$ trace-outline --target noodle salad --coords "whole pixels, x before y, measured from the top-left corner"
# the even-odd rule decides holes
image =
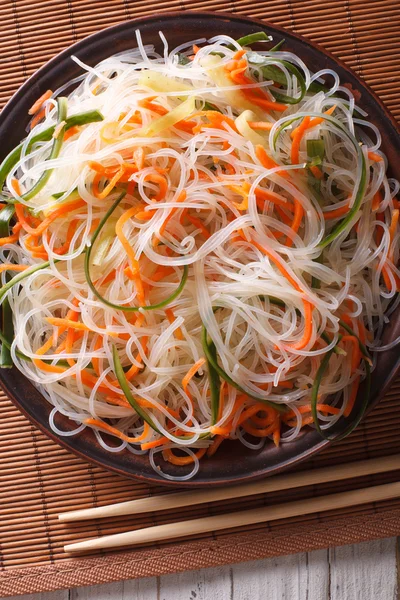
[[[74,435],[90,426],[102,447],[111,452],[148,453],[152,467],[169,480],[186,480],[196,475],[202,458],[211,457],[226,439],[237,439],[249,449],[291,443],[310,425],[326,439],[337,420],[346,421],[345,436],[358,424],[368,403],[370,375],[377,352],[396,345],[380,346],[383,327],[399,302],[399,183],[386,175],[387,160],[380,150],[381,135],[332,69],[313,72],[281,43],[271,48],[271,39],[260,31],[236,41],[225,35],[192,41],[171,50],[162,32],[163,53],[143,43],[137,30],[137,48],[110,57],[93,68],[73,57],[84,73],[53,92],[49,90],[33,105],[30,133],[0,164],[0,230],[2,327],[1,367],[15,367],[35,384],[52,406],[50,426],[59,436]],[[71,431],[61,431],[56,423],[59,412],[77,424]],[[182,476],[168,474],[168,463],[182,466]],[[364,393],[360,409],[354,404],[362,380]]]

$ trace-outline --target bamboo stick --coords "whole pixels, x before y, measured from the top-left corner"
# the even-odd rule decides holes
[[[193,491],[181,492],[144,498],[112,505],[68,512],[59,514],[59,520],[63,522],[109,517],[171,509],[184,506],[219,501],[275,491],[358,477],[400,469],[400,454],[392,456],[338,465],[333,467],[305,472],[293,473],[239,486],[232,486],[204,491]]]
[[[64,546],[65,552],[76,552],[158,542],[163,540],[196,535],[216,530],[227,529],[253,524],[281,519],[318,512],[328,511],[363,504],[385,500],[400,496],[400,481],[388,484],[334,494],[326,496],[308,499],[250,510],[219,515],[146,528],[124,533],[110,535]]]

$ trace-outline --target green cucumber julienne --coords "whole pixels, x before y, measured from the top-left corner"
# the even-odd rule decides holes
[[[220,378],[224,380],[233,387],[242,393],[254,399],[264,403],[270,406],[283,414],[287,410],[286,406],[266,400],[256,394],[252,394],[245,390],[226,373],[220,366],[217,359],[217,352],[212,350],[212,340],[209,339],[208,332],[203,324],[202,333],[202,345],[206,358]]]
[[[117,348],[113,346],[112,354],[113,358],[113,366],[116,377],[123,392],[128,402],[135,411],[152,429],[161,435],[163,435],[160,431],[147,412],[142,408],[134,397],[130,389],[128,380],[127,380],[119,357]],[[200,434],[199,439],[205,439],[210,437],[210,433],[207,432]],[[176,436],[178,439],[187,440],[194,436]]]
[[[361,170],[359,183],[355,191],[355,197],[354,202],[345,217],[338,222],[323,240],[318,244],[319,247],[324,248],[334,241],[347,227],[359,209],[363,200],[367,184],[367,171],[365,159],[363,152],[355,137],[348,133],[345,127],[338,122],[337,120],[326,114],[314,113],[310,112],[307,116],[322,118],[330,123],[344,134],[351,142],[356,150],[359,163]],[[305,115],[301,114],[295,118],[287,120],[280,126],[275,135],[273,141],[273,150],[276,151],[276,141],[282,131],[292,123],[301,118]]]
[[[155,431],[161,435],[161,433],[157,427],[147,413],[139,404],[134,397],[131,392],[128,381],[126,378],[118,353],[117,349],[114,345],[112,352],[113,358],[113,365],[115,374],[121,388],[127,400],[131,406],[142,419]]]
[[[98,110],[92,110],[67,117],[65,120],[65,132],[72,127],[85,125],[90,123],[103,121],[104,117]],[[25,142],[22,142],[8,154],[0,165],[0,189],[2,188],[7,177],[10,171],[21,158],[22,150]],[[38,142],[50,141],[54,133],[56,126],[55,124],[32,136],[26,149],[27,153],[31,149],[34,144]]]
[[[8,340],[12,340],[14,336],[14,331],[11,307],[7,298],[5,298],[2,307],[2,335]],[[14,214],[15,210],[14,206],[10,205],[6,205],[0,212],[0,237],[7,237],[9,234],[9,227],[10,221]],[[2,342],[0,354],[0,368],[10,368],[13,366],[9,345]],[[11,277],[7,273],[7,278]],[[4,254],[7,256],[8,252]]]
[[[188,275],[189,269],[187,265],[184,266],[181,280],[175,291],[168,297],[164,300],[154,305],[140,307],[136,307],[120,305],[110,302],[99,293],[92,280],[90,273],[90,264],[91,254],[95,243],[102,229],[112,214],[125,196],[126,192],[125,191],[118,196],[99,224],[92,237],[90,243],[87,247],[85,254],[84,265],[85,274],[88,285],[97,298],[105,305],[115,309],[127,312],[135,312],[162,309],[176,299],[182,291],[186,283]]]

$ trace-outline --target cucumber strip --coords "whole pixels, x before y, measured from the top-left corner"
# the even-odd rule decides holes
[[[280,404],[268,401],[256,394],[249,393],[245,390],[236,382],[218,365],[217,352],[214,353],[212,349],[212,341],[208,339],[208,332],[203,324],[202,333],[202,345],[207,361],[210,363],[217,374],[230,385],[242,393],[256,400],[264,403],[270,406],[279,412],[282,413],[286,412],[286,407]]]
[[[74,115],[65,119],[66,120],[65,131],[66,131],[72,127],[84,125],[94,122],[102,121],[104,118],[100,112],[96,110],[92,110]],[[2,188],[8,175],[11,170],[20,159],[24,142],[21,142],[18,146],[13,149],[5,158],[0,165],[0,189]],[[33,136],[32,137],[27,147],[27,152],[31,149],[34,144],[38,142],[51,140],[53,134],[56,126],[55,124]],[[5,199],[3,198],[4,201],[12,202],[12,200]]]
[[[58,157],[62,147],[65,130],[65,121],[67,117],[67,99],[62,97],[57,99],[58,115],[57,123],[59,125],[63,124],[57,136],[53,142],[51,152],[47,160],[51,160]],[[54,169],[46,169],[34,186],[27,192],[21,195],[22,200],[28,201],[34,197],[43,189],[50,177]]]
[[[138,403],[132,394],[127,380],[120,360],[118,354],[117,348],[113,345],[113,352],[112,350],[113,360],[113,365],[114,371],[120,386],[127,400],[131,406],[140,417],[155,431],[161,435],[161,433],[148,414]]]
[[[91,255],[95,242],[104,226],[124,197],[126,192],[124,191],[115,201],[105,215],[98,226],[93,235],[90,242],[87,247],[85,254],[84,265],[85,274],[88,285],[94,294],[102,303],[111,308],[128,312],[133,312],[153,310],[164,308],[179,296],[183,289],[187,280],[189,269],[187,265],[184,266],[181,280],[175,291],[168,297],[164,300],[154,305],[139,307],[134,307],[115,304],[110,302],[99,293],[92,280],[90,273]]]

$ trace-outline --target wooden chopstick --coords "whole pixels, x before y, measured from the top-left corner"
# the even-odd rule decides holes
[[[60,521],[67,522],[97,518],[111,517],[171,509],[179,507],[218,501],[287,489],[294,488],[363,476],[400,469],[400,454],[392,456],[338,465],[331,467],[279,476],[239,486],[229,486],[224,488],[210,489],[206,491],[189,491],[149,497],[111,505],[62,513],[58,516]]]
[[[239,512],[208,517],[151,527],[129,532],[106,536],[64,546],[65,552],[73,552],[93,550],[139,544],[149,543],[186,536],[191,536],[217,530],[226,529],[313,513],[339,509],[351,506],[390,499],[400,495],[400,481],[387,484],[308,499]]]

